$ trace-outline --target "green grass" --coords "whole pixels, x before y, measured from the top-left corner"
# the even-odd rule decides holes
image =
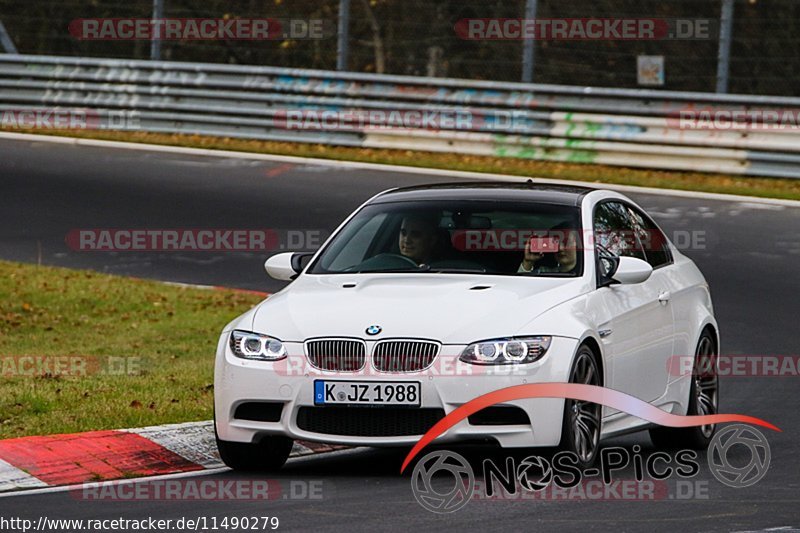
[[[651,170],[600,165],[538,161],[527,159],[494,157],[398,150],[368,149],[296,143],[259,141],[191,135],[175,135],[140,132],[94,131],[35,131],[25,130],[32,133],[189,147],[296,156],[431,168],[505,174],[523,177],[534,177],[650,187],[774,198],[800,200],[800,179],[763,178],[692,172]]]
[[[214,354],[221,327],[262,299],[258,294],[176,287],[155,282],[117,277],[93,272],[13,263],[0,261],[0,438],[132,427],[210,419],[212,415]],[[53,367],[20,374],[21,356],[55,356],[72,356],[71,363],[77,361],[76,372],[59,372]]]

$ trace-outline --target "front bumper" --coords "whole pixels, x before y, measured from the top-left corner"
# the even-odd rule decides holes
[[[298,412],[303,408],[328,409],[314,405],[314,381],[320,379],[330,380],[416,382],[421,384],[421,408],[440,408],[446,414],[478,396],[514,385],[544,382],[566,382],[578,341],[570,338],[553,337],[549,350],[541,360],[525,365],[482,366],[463,363],[457,360],[466,345],[443,345],[433,365],[424,371],[404,373],[388,373],[375,371],[368,360],[365,368],[357,372],[327,372],[311,367],[304,354],[302,343],[285,343],[289,356],[280,362],[249,361],[234,357],[228,346],[229,332],[224,332],[219,340],[215,369],[215,416],[217,433],[221,440],[235,442],[251,442],[263,435],[281,435],[304,440],[356,446],[391,446],[414,445],[421,435],[373,436],[340,435],[308,431],[298,427]],[[540,398],[503,403],[523,409],[531,423],[508,425],[474,425],[462,420],[436,441],[449,442],[494,439],[503,447],[556,446],[560,441],[564,399]],[[265,422],[233,418],[238,406],[251,402],[278,402],[284,405],[278,422]],[[367,345],[367,353],[372,353],[372,340]],[[382,407],[368,407],[378,410]]]

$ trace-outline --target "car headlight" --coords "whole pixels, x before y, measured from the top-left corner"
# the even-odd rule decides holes
[[[488,365],[497,364],[521,364],[535,362],[543,356],[549,347],[551,340],[551,336],[534,336],[530,337],[520,337],[497,339],[482,341],[471,344],[461,353],[460,360],[467,363]]]
[[[229,343],[232,352],[238,357],[251,360],[274,361],[285,358],[287,355],[285,347],[280,340],[264,335],[244,331],[234,330],[231,334]]]

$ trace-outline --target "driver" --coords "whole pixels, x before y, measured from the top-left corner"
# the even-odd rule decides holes
[[[562,223],[550,229],[550,237],[555,237],[559,239],[559,248],[557,253],[549,254],[554,264],[545,264],[545,253],[532,252],[530,239],[525,245],[523,260],[518,269],[517,273],[569,273],[574,271],[577,266],[578,232],[567,223]]]
[[[423,215],[419,214],[406,216],[402,222],[399,234],[399,248],[401,255],[412,260],[418,265],[428,264],[434,257],[440,243],[439,226],[439,217],[432,215]]]

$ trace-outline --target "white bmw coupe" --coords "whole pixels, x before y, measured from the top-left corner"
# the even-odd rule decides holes
[[[220,336],[215,363],[215,427],[222,460],[233,469],[278,469],[287,459],[294,439],[358,446],[410,446],[447,413],[483,394],[514,385],[545,382],[594,384],[624,392],[674,414],[716,414],[718,405],[717,372],[676,372],[676,359],[690,359],[689,367],[718,353],[719,341],[708,285],[696,265],[676,249],[650,217],[628,197],[612,191],[567,186],[478,182],[392,189],[374,196],[347,218],[316,254],[282,253],[268,259],[265,268],[272,277],[293,282],[226,326]],[[455,425],[437,442],[494,441],[504,447],[559,446],[576,454],[584,466],[593,463],[601,438],[648,428],[656,445],[706,447],[715,426],[678,429],[651,426],[636,417],[592,403],[554,398],[522,399],[485,408]]]

